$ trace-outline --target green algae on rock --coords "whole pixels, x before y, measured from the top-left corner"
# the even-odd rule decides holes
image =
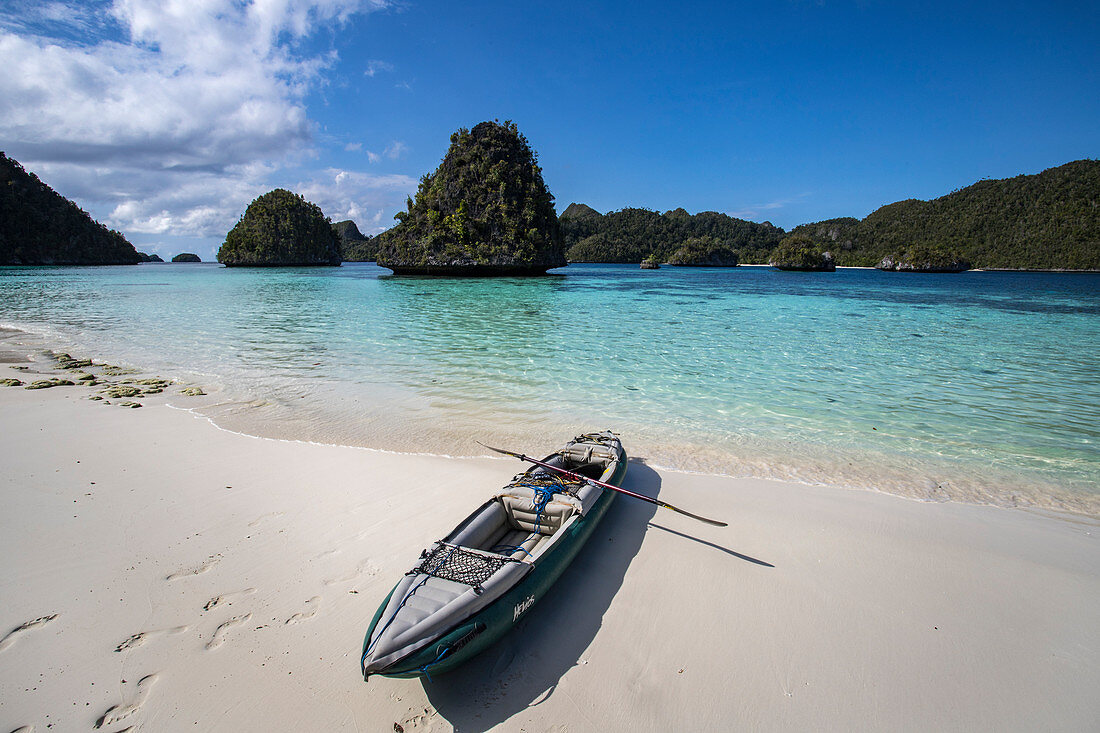
[[[67,379],[52,378],[47,380],[37,380],[24,387],[26,389],[41,389],[50,388],[58,386],[73,386],[76,384],[72,381]]]
[[[142,390],[136,387],[125,385],[114,385],[100,391],[107,396],[118,399],[138,396],[142,395]]]
[[[217,260],[227,266],[337,266],[341,265],[340,239],[332,224],[319,207],[299,195],[283,189],[275,189],[254,200],[227,236],[217,255]]]
[[[17,379],[13,378],[5,378],[0,380],[0,385],[5,386],[23,386],[23,382]]]
[[[558,219],[534,151],[513,122],[483,122],[470,129],[461,128],[452,135],[450,147],[436,172],[422,177],[415,201],[409,198],[406,211],[397,213],[398,225],[374,238],[377,248],[376,262],[400,275],[539,275],[566,264]]]

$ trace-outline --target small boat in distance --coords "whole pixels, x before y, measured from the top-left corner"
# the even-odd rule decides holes
[[[365,637],[360,666],[365,679],[374,674],[392,677],[417,677],[450,671],[485,649],[515,625],[546,592],[575,557],[613,501],[616,492],[558,472],[564,471],[619,487],[627,471],[627,457],[618,438],[609,431],[580,435],[541,462],[552,468],[535,465],[519,475],[463,521],[443,539],[421,553],[420,559],[400,580],[376,612]]]

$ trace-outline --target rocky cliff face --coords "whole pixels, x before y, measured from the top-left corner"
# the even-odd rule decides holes
[[[954,273],[963,272],[970,269],[970,263],[959,258],[953,258],[948,260],[921,258],[909,258],[905,256],[888,256],[881,260],[876,269],[887,271],[922,273]]]
[[[452,135],[450,147],[438,170],[422,179],[415,201],[409,200],[407,211],[397,214],[399,224],[375,238],[378,264],[402,274],[448,275],[492,275],[539,274],[566,264],[558,222],[551,195],[544,182],[534,152],[513,123],[482,122],[470,130],[461,129]]]

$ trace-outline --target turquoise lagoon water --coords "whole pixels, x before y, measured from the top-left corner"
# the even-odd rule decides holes
[[[915,497],[1062,508],[1100,515],[1100,275],[978,272],[938,276],[843,270],[833,273],[784,273],[767,268],[639,270],[636,266],[574,265],[537,279],[400,279],[371,264],[349,263],[340,268],[255,270],[172,264],[106,268],[0,268],[0,324],[22,329],[72,353],[126,362],[217,389],[218,401],[203,410],[224,427],[249,433],[397,450],[458,455],[483,454],[475,439],[534,453],[579,431],[611,427],[619,431],[629,452],[662,467],[729,475],[770,477],[877,490]]]

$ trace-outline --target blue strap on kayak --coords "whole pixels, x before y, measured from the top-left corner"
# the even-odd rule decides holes
[[[429,682],[433,682],[428,669],[440,661],[451,651],[451,647],[447,647],[433,660],[423,665],[417,669],[427,678]]]
[[[553,496],[553,491],[545,487],[533,486],[533,490],[536,492],[537,500],[534,505],[534,509],[536,513],[536,519],[534,525],[534,532],[541,534],[539,530],[543,512],[546,506],[551,500]]]
[[[490,551],[499,554],[510,555],[516,552],[523,552],[524,554],[529,556],[531,553],[520,545],[506,545],[502,544],[493,547]]]

